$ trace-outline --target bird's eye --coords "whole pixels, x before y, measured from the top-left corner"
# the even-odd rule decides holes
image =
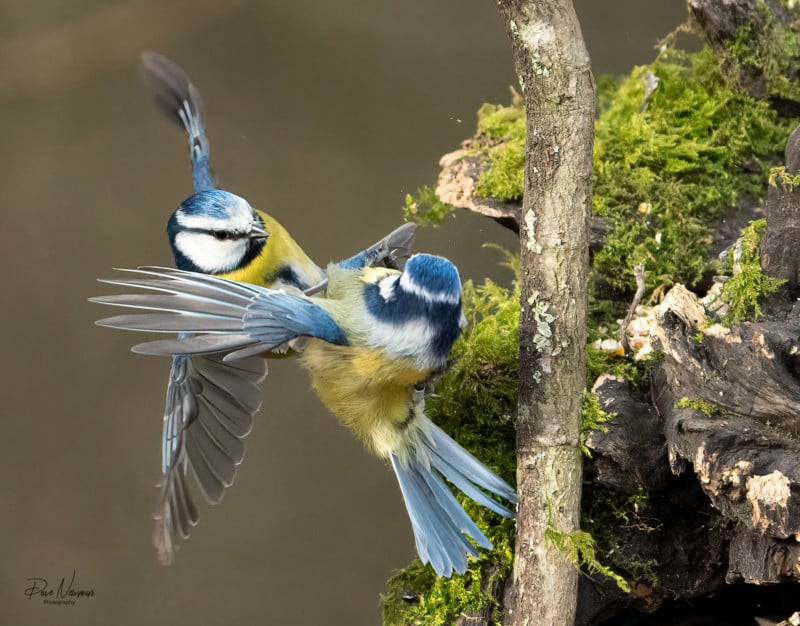
[[[223,241],[229,239],[230,235],[230,233],[226,231],[222,230],[216,230],[211,233],[214,238],[218,240]]]

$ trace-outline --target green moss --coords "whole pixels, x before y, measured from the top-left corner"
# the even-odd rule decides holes
[[[788,173],[785,166],[776,166],[771,169],[769,179],[768,181],[770,186],[776,187],[781,186],[785,191],[790,192],[800,186],[800,173],[793,175]]]
[[[652,588],[658,587],[659,583],[658,577],[655,571],[659,564],[655,558],[645,559],[640,560],[620,558],[616,560],[619,562],[619,568],[629,574],[632,580],[641,581]]]
[[[544,535],[545,541],[549,542],[565,555],[575,566],[584,570],[590,575],[599,573],[613,579],[622,591],[628,593],[630,588],[626,580],[598,559],[595,541],[591,534],[583,530],[578,530],[565,533],[557,530],[549,523]],[[548,503],[548,517],[550,517],[550,507]]]
[[[499,601],[487,590],[498,588],[510,573],[512,556],[509,548],[507,553],[508,563],[507,567],[495,569],[487,565],[474,565],[463,575],[455,575],[450,579],[438,578],[429,567],[417,562],[394,576],[388,583],[389,592],[382,597],[383,605],[383,622],[385,626],[442,626],[454,623],[457,618],[465,612],[482,610],[488,606],[494,609],[494,620],[499,623],[501,616]],[[495,548],[502,549],[503,545]]]
[[[512,102],[509,106],[485,104],[477,111],[477,130],[469,144],[469,155],[478,157],[482,164],[482,172],[475,183],[475,196],[494,198],[510,202],[521,202],[523,190],[525,127],[525,117],[520,96],[512,89]],[[434,187],[426,186],[419,189],[416,194],[408,194],[405,199],[404,212],[406,219],[426,225],[437,225],[455,207],[441,202],[436,196]]]
[[[755,73],[763,79],[763,90],[765,98],[780,100],[800,101],[797,84],[793,78],[800,69],[800,41],[796,31],[777,22],[772,11],[763,9],[763,25],[757,28],[753,25],[744,25],[737,30],[734,37],[724,43],[724,51],[719,56],[719,61],[724,73],[734,85],[738,85],[751,74]],[[796,19],[800,18],[800,12],[797,7],[786,7]]]
[[[525,129],[525,116],[520,96],[514,91],[511,106],[484,104],[478,111],[478,130],[471,144],[472,150],[485,156],[486,168],[479,177],[476,183],[476,195],[495,198],[505,201],[521,202],[523,193]]]
[[[641,485],[634,494],[623,493],[597,483],[585,482],[582,499],[581,528],[590,534],[594,540],[595,554],[607,569],[614,570],[617,576],[629,581],[642,581],[653,587],[659,584],[654,570],[658,563],[653,559],[636,560],[627,556],[617,543],[612,529],[622,526],[632,531],[643,532],[651,532],[653,529],[642,516],[641,512],[647,504],[648,496]]]
[[[592,456],[590,451],[585,444],[588,434],[592,431],[600,431],[604,432],[608,429],[604,424],[615,417],[616,413],[603,411],[600,407],[598,398],[594,393],[587,392],[584,396],[582,407],[582,420],[579,443],[579,447],[584,455],[588,457]]]
[[[416,561],[404,569],[398,572],[387,582],[387,592],[381,596],[383,611],[383,625],[388,626],[403,626],[407,624],[413,624],[411,614],[415,608],[423,601],[427,602],[424,596],[420,596],[420,590],[428,590],[433,586],[436,580],[436,575],[430,567],[423,566],[421,562]]]
[[[405,198],[404,212],[404,216],[407,221],[411,221],[428,226],[438,226],[447,214],[454,210],[453,206],[441,202],[436,195],[434,186],[424,186],[417,191],[416,195],[407,194]]]
[[[590,387],[599,376],[605,373],[621,378],[628,381],[637,386],[640,378],[640,371],[636,361],[630,358],[611,355],[604,350],[598,349],[589,344],[587,347],[587,387]]]
[[[514,433],[512,419],[517,393],[519,290],[517,280],[509,290],[488,280],[476,288],[471,282],[465,283],[463,302],[469,324],[453,349],[453,365],[437,384],[436,393],[427,399],[426,413],[457,441],[513,485],[515,474]],[[384,625],[418,624],[422,625],[451,624],[463,612],[493,605],[499,614],[499,606],[492,592],[496,582],[504,580],[511,572],[515,522],[499,516],[459,493],[457,497],[468,513],[495,546],[492,552],[483,552],[480,561],[470,560],[467,573],[447,579],[437,577],[429,566],[423,566],[418,560],[389,580],[387,594],[383,597]],[[517,275],[518,263],[508,255],[505,262]]]
[[[722,321],[727,324],[756,319],[762,314],[759,302],[762,297],[778,290],[785,280],[779,279],[765,275],[760,267],[759,246],[760,240],[766,227],[766,219],[752,221],[742,232],[741,237],[728,253],[729,269],[733,274],[723,285],[721,297],[730,307]]]
[[[718,406],[705,400],[697,399],[692,400],[686,397],[683,397],[674,404],[675,408],[690,408],[700,412],[709,417],[720,411]]]
[[[606,244],[594,257],[595,284],[603,293],[614,292],[614,298],[631,295],[634,289],[633,266],[644,263],[649,296],[659,296],[676,281],[692,285],[711,269],[706,255],[712,238],[713,223],[744,196],[762,196],[769,168],[781,160],[781,153],[794,121],[779,118],[767,99],[756,100],[739,91],[724,72],[709,48],[690,54],[668,48],[652,64],[637,68],[621,82],[604,76],[597,79],[599,110],[594,151],[594,211],[607,220]],[[479,111],[476,131],[469,148],[485,160],[485,169],[477,181],[475,194],[507,201],[521,202],[523,185],[525,121],[521,99],[515,93],[509,106],[484,104]],[[769,53],[752,51],[750,33],[744,28],[730,44],[731,55],[740,62],[778,59],[776,68],[765,68],[777,86],[772,90],[800,102],[800,87],[779,70],[797,58],[799,35],[793,31],[781,29],[779,38],[771,40]],[[439,202],[430,186],[406,198],[406,216],[417,221],[437,222],[453,208]],[[661,79],[658,88],[651,94],[646,109],[640,110],[644,95],[643,77],[649,70]]]
[[[707,49],[691,55],[668,49],[653,64],[638,68],[617,86],[615,92],[602,98],[611,103],[601,114],[596,125],[594,197],[594,212],[606,218],[609,230],[605,245],[595,257],[595,269],[599,275],[599,284],[624,294],[632,293],[634,286],[632,268],[639,263],[645,264],[648,292],[659,295],[675,282],[696,283],[707,268],[706,256],[714,222],[727,207],[734,206],[742,196],[763,194],[766,166],[777,163],[793,122],[779,119],[766,101],[752,99],[731,87],[721,75],[714,55]],[[650,69],[660,78],[659,87],[651,96],[644,112],[638,111],[644,95],[643,75]]]
[[[476,142],[487,144],[493,141],[510,139],[517,140],[525,138],[525,120],[522,97],[512,89],[511,105],[507,106],[484,104],[477,112],[478,122]]]
[[[482,459],[499,468],[506,478],[514,476],[513,440],[512,412],[515,406],[518,388],[519,312],[519,286],[516,278],[510,289],[488,280],[476,288],[470,281],[465,284],[463,302],[468,325],[452,350],[453,365],[438,383],[436,396],[429,398],[427,406],[438,423],[469,449],[480,452]],[[518,262],[509,255],[505,263],[518,275]]]

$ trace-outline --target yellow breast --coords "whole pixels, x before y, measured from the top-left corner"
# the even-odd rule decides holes
[[[324,404],[371,449],[381,457],[388,459],[391,454],[402,455],[409,442],[403,433],[413,417],[412,406],[412,394],[414,385],[425,378],[426,374],[415,367],[411,359],[388,359],[380,350],[337,346],[317,340],[310,340],[301,355],[302,364],[310,370],[313,388]]]

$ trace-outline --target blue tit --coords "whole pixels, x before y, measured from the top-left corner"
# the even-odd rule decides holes
[[[444,479],[478,503],[505,517],[514,517],[515,490],[442,431],[424,415],[425,385],[446,369],[448,355],[465,322],[461,306],[461,286],[457,270],[449,260],[420,253],[409,258],[403,272],[385,268],[350,269],[329,265],[327,298],[309,297],[295,289],[273,290],[175,270],[152,268],[129,270],[136,278],[105,281],[116,285],[147,288],[157,293],[109,296],[94,299],[105,304],[152,310],[148,313],[126,314],[98,321],[101,326],[135,330],[197,333],[193,336],[151,341],[133,347],[134,352],[166,355],[225,354],[221,361],[234,364],[289,341],[295,344],[319,399],[373,452],[390,463],[396,475],[412,525],[419,557],[442,577],[466,571],[468,555],[478,556],[476,546],[491,550],[492,544],[459,504]],[[491,496],[507,500],[511,508]]]
[[[232,280],[270,287],[287,287],[311,292],[325,289],[326,272],[315,264],[277,220],[251,206],[245,199],[217,187],[217,179],[210,166],[209,142],[204,128],[202,96],[189,77],[177,64],[158,54],[148,51],[141,55],[140,71],[155,97],[157,107],[185,130],[188,140],[195,192],[177,208],[168,221],[167,232],[177,268],[221,276]],[[222,501],[225,488],[232,484],[245,452],[242,440],[252,430],[253,417],[262,404],[258,383],[267,375],[267,364],[261,357],[226,362],[216,356],[177,356],[173,359],[166,396],[162,442],[162,474],[153,540],[162,564],[173,562],[176,536],[186,539],[199,518],[186,481],[187,474],[193,474],[205,499],[212,504]],[[375,264],[401,268],[409,256],[414,236],[414,225],[406,224],[366,250],[340,263],[344,267],[355,269]]]

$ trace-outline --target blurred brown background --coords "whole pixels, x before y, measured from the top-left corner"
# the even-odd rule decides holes
[[[107,290],[93,281],[113,267],[171,263],[164,227],[169,214],[191,191],[184,137],[157,114],[136,75],[139,50],[155,49],[181,62],[204,93],[213,162],[224,186],[276,215],[319,262],[341,258],[362,248],[399,223],[404,194],[436,179],[438,158],[473,132],[476,110],[484,101],[505,102],[514,79],[510,50],[493,3],[457,0],[377,2],[206,0],[157,1],[41,0],[0,5],[0,187],[5,339],[0,454],[4,514],[0,520],[0,623],[19,625],[78,624],[373,625],[379,622],[379,595],[388,576],[414,556],[412,533],[391,471],[362,450],[309,393],[305,375],[292,362],[275,363],[264,386],[265,404],[248,443],[248,457],[221,507],[202,507],[200,523],[170,569],[158,566],[150,541],[167,361],[129,354],[135,336],[94,327],[92,321],[109,312],[85,300]],[[683,0],[576,0],[596,72],[622,73],[652,57],[654,43],[685,18]],[[478,247],[489,240],[513,247],[515,239],[491,222],[460,214],[440,228],[419,233],[418,249],[451,256],[466,278],[508,280],[495,252]],[[53,587],[77,571],[76,587],[96,592],[73,606],[48,606],[23,594],[30,577],[47,578]]]

